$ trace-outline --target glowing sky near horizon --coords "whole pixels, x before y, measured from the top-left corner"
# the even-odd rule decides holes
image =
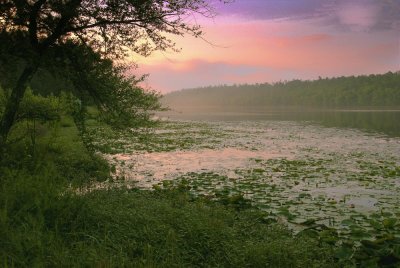
[[[135,73],[148,73],[147,85],[164,93],[185,88],[224,84],[257,83],[296,79],[316,79],[320,76],[327,77],[380,73],[400,70],[400,0],[237,0],[233,3],[216,5],[218,16],[213,19],[196,18],[205,31],[204,38],[212,44],[201,39],[188,36],[174,39],[182,52],[157,52],[146,58],[137,57],[133,58],[139,66]]]

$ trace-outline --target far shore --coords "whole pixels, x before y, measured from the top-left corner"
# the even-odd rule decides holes
[[[172,106],[167,106],[169,110],[157,113],[158,115],[187,113],[189,114],[193,113],[210,114],[240,114],[257,115],[261,115],[279,113],[295,113],[330,112],[400,112],[400,107],[342,107],[338,108],[316,107],[286,106],[266,107],[250,107],[246,106],[230,107],[206,106],[192,106],[189,105],[185,106],[180,106],[176,107]]]

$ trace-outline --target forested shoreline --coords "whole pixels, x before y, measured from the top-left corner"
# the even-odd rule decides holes
[[[329,78],[321,78],[317,80],[296,80],[273,83],[230,85],[223,85],[181,90],[167,94],[163,98],[163,102],[172,108],[187,107],[224,107],[247,108],[292,107],[325,108],[329,109],[336,108],[349,108],[353,107],[373,109],[376,108],[396,108],[400,107],[400,72],[389,72],[384,74]]]

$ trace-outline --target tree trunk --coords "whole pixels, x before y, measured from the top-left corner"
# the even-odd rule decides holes
[[[30,64],[26,66],[19,78],[16,85],[12,91],[10,96],[7,102],[5,110],[2,118],[0,124],[0,155],[5,147],[8,135],[15,120],[15,117],[19,107],[19,105],[23,97],[26,90],[27,85],[30,81],[38,68],[38,63],[33,63],[35,64]]]

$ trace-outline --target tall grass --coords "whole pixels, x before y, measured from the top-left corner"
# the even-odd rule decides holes
[[[5,266],[90,266],[113,267],[128,266],[151,267],[334,267],[331,248],[307,237],[294,238],[288,230],[278,225],[270,225],[264,222],[265,215],[260,212],[249,209],[239,210],[213,202],[200,199],[192,199],[187,192],[179,190],[169,190],[147,191],[122,189],[98,190],[82,195],[64,189],[59,185],[57,173],[51,170],[42,174],[33,176],[22,172],[7,174],[7,181],[2,183],[0,199],[0,261]]]

